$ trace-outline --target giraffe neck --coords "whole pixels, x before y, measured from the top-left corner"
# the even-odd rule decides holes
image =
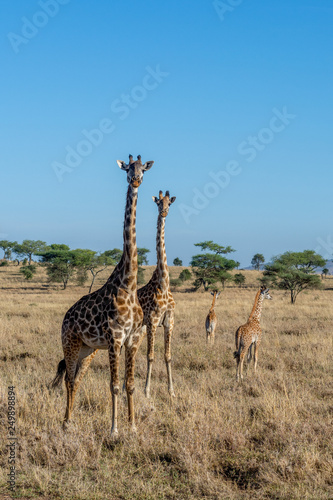
[[[216,294],[214,294],[212,304],[210,310],[211,311],[213,310],[215,305],[216,299]]]
[[[249,321],[254,319],[258,321],[260,320],[262,309],[263,300],[263,296],[259,291],[256,296],[255,302],[251,313],[249,319]]]
[[[137,288],[137,272],[138,268],[137,257],[136,230],[136,212],[138,192],[138,188],[135,188],[129,185],[127,194],[123,232],[123,253],[120,261],[115,270],[119,276],[122,288],[132,291]]]
[[[157,229],[156,245],[157,255],[157,273],[159,282],[162,288],[169,287],[169,274],[167,265],[167,261],[165,247],[165,217],[161,217],[159,214],[158,218]]]

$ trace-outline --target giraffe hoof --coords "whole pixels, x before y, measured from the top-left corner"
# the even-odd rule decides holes
[[[69,430],[68,429],[69,427],[71,422],[69,420],[65,420],[62,425],[62,427],[63,431]]]
[[[176,395],[173,389],[171,390],[169,390],[169,395],[174,398],[175,396],[176,398]]]
[[[111,440],[114,441],[118,441],[119,437],[118,431],[116,428],[115,430],[111,430]]]

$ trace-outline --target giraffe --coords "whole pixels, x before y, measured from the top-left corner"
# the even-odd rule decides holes
[[[159,197],[152,197],[158,208],[157,231],[156,241],[157,261],[157,266],[149,282],[144,286],[138,290],[138,298],[144,314],[143,331],[146,326],[147,340],[147,372],[145,388],[145,394],[148,399],[150,396],[150,389],[152,366],[154,359],[154,345],[157,326],[164,326],[165,359],[168,381],[168,389],[171,396],[175,396],[172,379],[171,366],[171,340],[174,324],[174,315],[175,303],[169,287],[169,275],[165,247],[165,219],[168,214],[170,205],[175,201],[176,197],[171,198],[168,190],[163,197],[163,192],[159,190]],[[144,332],[141,341],[145,337]]]
[[[130,154],[128,166],[124,161],[117,161],[119,167],[126,172],[128,185],[123,233],[123,253],[120,261],[105,284],[99,289],[81,298],[66,312],[62,326],[62,342],[64,354],[64,358],[59,364],[56,376],[51,387],[61,384],[64,374],[67,392],[67,403],[64,424],[65,429],[70,420],[73,408],[75,395],[82,379],[98,349],[107,349],[109,354],[111,381],[110,387],[112,396],[112,421],[111,436],[116,437],[118,433],[117,420],[117,400],[119,392],[119,359],[122,347],[125,344],[126,387],[128,406],[128,416],[131,429],[135,430],[133,395],[134,389],[134,368],[135,358],[140,340],[143,317],[143,313],[137,297],[137,276],[136,215],[138,189],[143,179],[143,173],[151,168],[154,162],[150,161],[143,165],[139,155],[136,162]]]
[[[214,344],[215,336],[215,332],[217,324],[217,319],[216,314],[214,310],[215,303],[218,298],[220,294],[220,292],[211,292],[211,295],[213,295],[213,299],[211,307],[205,321],[206,335],[206,339],[207,343],[211,343]]]
[[[239,378],[243,379],[243,364],[246,353],[247,355],[247,359],[250,363],[252,356],[252,347],[254,344],[254,371],[256,372],[258,356],[258,351],[262,335],[260,325],[260,318],[262,310],[263,300],[266,299],[273,300],[269,293],[269,290],[262,286],[256,295],[254,304],[251,313],[247,322],[238,328],[235,335],[236,350],[233,354],[237,361],[236,376],[237,382]]]

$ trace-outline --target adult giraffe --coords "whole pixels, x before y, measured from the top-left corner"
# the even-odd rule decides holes
[[[152,365],[154,360],[154,347],[156,331],[158,326],[164,326],[165,359],[168,381],[168,389],[171,396],[175,396],[172,379],[171,366],[171,340],[174,324],[174,315],[175,303],[170,290],[168,269],[165,246],[165,219],[168,214],[170,205],[176,200],[176,196],[171,198],[168,190],[164,195],[160,190],[158,198],[154,196],[152,197],[158,208],[157,231],[156,241],[157,261],[157,265],[149,282],[144,286],[138,290],[138,298],[144,314],[144,318],[143,323],[146,327],[147,333],[147,372],[145,389],[145,393],[148,398],[150,397],[150,389]]]
[[[128,415],[131,428],[135,430],[133,395],[134,389],[134,371],[135,357],[139,346],[143,319],[143,313],[137,297],[137,273],[136,216],[138,189],[143,179],[143,173],[151,168],[154,162],[146,162],[143,166],[139,155],[136,162],[130,154],[128,164],[122,161],[117,161],[120,168],[127,172],[127,180],[128,184],[123,235],[123,251],[122,258],[105,284],[99,289],[83,297],[70,308],[65,315],[62,327],[62,342],[64,354],[64,359],[59,363],[57,374],[52,384],[54,386],[60,384],[64,375],[67,391],[67,403],[64,423],[65,427],[71,417],[75,395],[81,381],[98,349],[108,349],[111,375],[112,413],[112,422],[111,435],[116,436],[118,432],[117,423],[117,401],[119,390],[119,359],[122,346],[125,345],[126,386],[128,405]]]

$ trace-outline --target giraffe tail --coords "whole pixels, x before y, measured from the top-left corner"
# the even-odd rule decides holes
[[[56,375],[52,382],[48,385],[51,389],[55,389],[56,387],[60,386],[63,380],[66,370],[66,366],[65,359],[63,359],[59,362]]]
[[[240,355],[241,348],[240,335],[240,327],[239,327],[236,332],[235,339],[236,346],[236,350],[234,351],[233,355],[235,359],[239,359]]]

